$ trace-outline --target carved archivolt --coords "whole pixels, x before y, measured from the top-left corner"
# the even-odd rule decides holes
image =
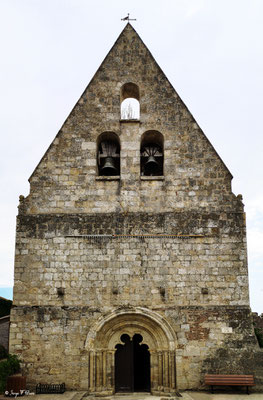
[[[144,308],[137,308],[132,310],[116,310],[105,317],[101,317],[90,331],[86,338],[85,349],[90,350],[101,349],[114,350],[116,345],[121,342],[120,338],[122,334],[128,334],[131,338],[135,334],[141,334],[143,337],[143,343],[148,345],[150,351],[165,350],[175,351],[175,335],[169,323],[161,316],[155,312]]]
[[[151,393],[174,392],[176,385],[175,350],[176,346],[176,338],[173,330],[167,320],[157,313],[144,308],[135,308],[133,309],[127,309],[117,310],[103,317],[99,318],[90,331],[87,336],[85,344],[86,355],[83,354],[83,362],[86,366],[82,371],[81,379],[85,381],[90,393],[96,393],[113,394],[115,391],[115,360],[114,356],[117,344],[122,343],[121,338],[122,334],[128,334],[131,339],[136,334],[140,334],[143,339],[143,343],[148,346],[150,354]]]

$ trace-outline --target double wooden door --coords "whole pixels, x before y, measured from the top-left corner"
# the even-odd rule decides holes
[[[122,334],[121,341],[125,344],[119,344],[116,346],[115,359],[115,388],[116,392],[145,392],[150,391],[150,353],[147,345],[141,343],[143,339],[141,335],[135,334],[132,339],[128,334]]]

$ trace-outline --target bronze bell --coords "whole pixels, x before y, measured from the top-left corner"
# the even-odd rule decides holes
[[[101,170],[103,174],[103,175],[108,176],[116,175],[117,169],[114,164],[114,161],[112,156],[109,156],[105,158],[105,162],[103,168],[102,166]]]
[[[148,159],[145,163],[146,166],[147,164],[147,167],[153,167],[153,168],[158,166],[158,162],[157,162],[155,157],[152,155],[151,154],[148,158]]]
[[[154,175],[158,172],[159,166],[159,165],[156,159],[153,155],[150,155],[145,163],[145,173],[148,175]]]

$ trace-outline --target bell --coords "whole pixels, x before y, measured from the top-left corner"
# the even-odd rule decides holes
[[[145,164],[146,165],[147,163],[147,167],[154,167],[158,166],[158,163],[153,155],[150,155],[148,158],[148,159]]]
[[[156,159],[153,155],[150,155],[145,163],[145,174],[148,175],[153,175],[157,174],[159,169],[159,165]]]
[[[114,162],[113,157],[109,156],[105,158],[105,162],[103,168],[102,166],[101,170],[103,174],[103,175],[108,176],[116,175],[117,171],[117,169],[114,165]]]

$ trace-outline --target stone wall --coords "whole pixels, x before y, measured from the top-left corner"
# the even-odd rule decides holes
[[[2,345],[8,352],[9,344],[9,332],[10,320],[10,316],[0,317],[0,345]]]
[[[151,215],[147,214],[115,215],[74,215],[56,216],[50,215],[28,216],[18,216],[17,235],[14,301],[16,305],[84,305],[100,307],[106,304],[117,306],[130,304],[134,306],[141,305],[145,306],[218,304],[225,305],[248,305],[248,293],[246,248],[240,238],[245,232],[243,213],[220,213],[202,214],[183,212],[177,213]],[[60,287],[64,288],[64,296],[59,296],[56,290]]]
[[[210,211],[220,208],[231,211],[235,202],[238,209],[242,211],[242,204],[231,191],[231,182],[232,176],[186,107],[156,63],[149,51],[132,28],[128,26],[119,38],[90,83],[39,164],[30,178],[30,195],[20,204],[26,214],[51,213],[93,213],[118,212],[151,212],[198,209],[206,209]],[[153,130],[159,132],[163,136],[164,158],[164,177],[152,177],[140,176],[140,151],[141,139],[144,133]],[[114,132],[120,140],[120,168],[121,178],[115,177],[105,178],[98,176],[97,159],[98,138],[104,132]],[[132,82],[137,85],[140,95],[140,120],[120,120],[121,90],[126,82]]]
[[[259,315],[257,314],[259,313],[253,312],[253,322],[255,327],[263,332],[263,314]]]
[[[13,352],[21,354],[24,371],[30,378],[29,383],[66,381],[67,387],[89,390],[90,378],[83,372],[90,362],[89,348],[85,346],[87,336],[99,317],[118,310],[131,310],[140,307],[156,312],[167,320],[175,334],[175,362],[177,387],[185,389],[202,387],[205,372],[250,373],[255,370],[252,355],[255,360],[260,356],[252,327],[248,296],[246,248],[240,238],[245,232],[243,213],[205,213],[182,212],[153,214],[145,213],[128,214],[70,215],[22,215],[18,216],[17,235],[14,306],[12,313],[12,330],[10,338]],[[97,388],[99,392],[111,393],[114,377],[111,382]],[[261,375],[257,372],[257,384],[261,385]],[[250,354],[250,364],[245,364],[246,355]],[[162,392],[163,386],[159,385],[154,392]],[[235,352],[236,362],[232,361]],[[124,332],[120,329],[119,337]]]
[[[29,384],[66,382],[67,388],[84,389],[92,393],[109,394],[114,392],[114,350],[123,333],[131,334],[138,333],[146,340],[151,356],[151,375],[152,393],[174,392],[176,386],[181,389],[198,389],[203,387],[203,376],[205,372],[255,373],[258,387],[262,384],[260,373],[256,368],[262,358],[254,335],[249,305],[247,267],[245,216],[241,197],[233,194],[231,190],[232,176],[135,31],[128,24],[113,47],[30,178],[30,194],[25,198],[21,195],[17,223],[14,298],[14,305],[11,316],[10,350],[20,356]],[[141,176],[140,146],[143,135],[149,131],[157,131],[163,139],[164,170],[162,176]],[[103,132],[114,132],[120,143],[120,176],[99,176],[97,163],[98,139]],[[139,120],[120,120],[121,87],[130,82],[137,84],[141,111]],[[108,337],[110,342],[102,344],[104,337]]]
[[[256,340],[251,327],[251,315],[248,307],[237,306],[212,306],[200,307],[196,306],[174,307],[159,307],[158,313],[169,322],[176,334],[176,375],[177,387],[181,389],[200,389],[203,385],[205,373],[255,373],[257,389],[263,384],[260,367],[262,358],[262,353],[256,351],[257,347]],[[32,386],[40,381],[50,383],[66,381],[67,387],[88,390],[89,386],[89,376],[86,369],[89,364],[89,349],[85,345],[88,333],[97,320],[99,316],[108,314],[97,308],[81,307],[37,307],[14,307],[13,312],[13,323],[15,327],[12,334],[13,349],[18,353],[22,353],[24,359],[23,370],[30,378],[30,382]],[[106,392],[113,388],[106,386],[100,389]],[[133,307],[127,307],[127,312],[133,310]],[[22,330],[23,338],[19,335]],[[124,306],[121,311],[126,311]]]

